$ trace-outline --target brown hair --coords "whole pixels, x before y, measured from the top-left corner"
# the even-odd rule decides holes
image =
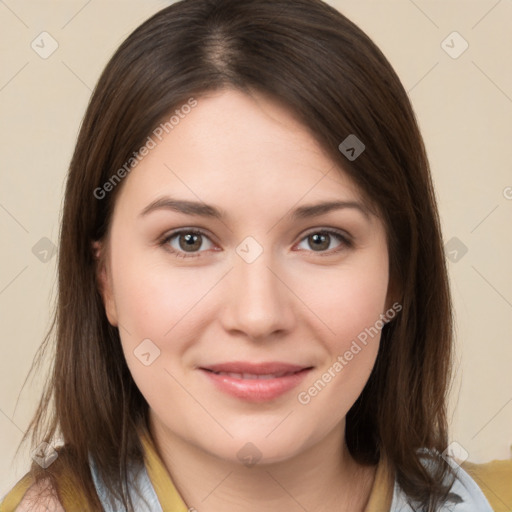
[[[34,446],[44,440],[51,444],[59,435],[66,443],[60,469],[74,476],[92,508],[100,508],[88,465],[88,453],[93,456],[108,487],[129,508],[127,467],[131,461],[142,460],[142,448],[135,429],[146,424],[148,406],[131,377],[123,355],[118,331],[108,323],[96,278],[97,264],[90,243],[106,239],[114,203],[122,183],[100,200],[93,194],[139,149],[164,116],[193,96],[227,87],[265,92],[289,107],[312,132],[329,156],[344,169],[380,214],[386,227],[390,259],[390,280],[403,307],[401,314],[384,327],[378,357],[367,385],[347,415],[346,440],[353,457],[361,464],[375,464],[383,455],[391,462],[400,486],[424,510],[432,510],[447,496],[448,486],[442,482],[449,470],[440,455],[447,446],[446,395],[450,377],[452,342],[452,310],[437,207],[424,145],[409,99],[391,65],[367,35],[335,9],[318,0],[183,0],[163,9],[135,30],[120,46],[101,76],[86,111],[68,174],[61,229],[58,265],[58,299],[54,322],[41,348],[45,351],[52,332],[57,331],[53,371],[30,427]],[[349,134],[355,134],[366,146],[364,153],[350,162],[337,147]],[[420,462],[420,448],[427,448],[437,460],[436,470],[429,473]],[[53,466],[43,471],[35,462],[31,470],[36,479],[55,478]]]

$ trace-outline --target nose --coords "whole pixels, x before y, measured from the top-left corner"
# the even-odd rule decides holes
[[[293,307],[293,292],[287,287],[286,277],[272,261],[265,251],[255,261],[248,263],[236,255],[234,259],[234,269],[229,273],[228,280],[225,284],[228,296],[223,306],[220,318],[225,331],[232,333],[242,333],[253,340],[261,341],[279,336],[291,331],[294,327],[296,319]]]

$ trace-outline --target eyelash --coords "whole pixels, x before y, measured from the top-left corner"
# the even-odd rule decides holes
[[[336,249],[328,251],[305,251],[308,252],[316,253],[320,256],[331,256],[345,249],[353,247],[353,243],[350,238],[340,231],[332,229],[319,229],[317,230],[311,231],[302,238],[299,243],[306,239],[313,234],[327,234],[336,238],[341,242],[341,245]],[[165,249],[176,257],[181,258],[199,257],[203,251],[199,251],[191,253],[187,253],[183,251],[177,251],[169,245],[169,241],[180,234],[193,234],[203,236],[209,239],[209,236],[201,230],[195,229],[182,229],[171,232],[160,241],[159,245],[165,246]]]

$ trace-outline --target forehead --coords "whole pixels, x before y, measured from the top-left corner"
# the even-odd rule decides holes
[[[311,202],[318,199],[362,200],[355,184],[341,168],[327,156],[308,129],[283,105],[259,93],[249,95],[233,89],[227,89],[196,98],[197,105],[180,116],[177,124],[163,133],[160,140],[153,136],[154,145],[128,175],[117,200],[139,210],[163,194],[223,205],[224,209],[251,210],[256,213],[263,208],[278,207],[282,209],[303,202]]]

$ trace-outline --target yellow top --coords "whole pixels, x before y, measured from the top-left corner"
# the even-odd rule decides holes
[[[484,464],[476,464],[468,462],[462,463],[462,468],[469,474],[482,490],[495,512],[512,512],[512,460],[495,460]],[[141,438],[145,452],[145,463],[147,472],[162,508],[164,512],[188,512],[188,508],[175,487],[160,457],[150,436],[143,432]],[[384,512],[390,510],[393,495],[394,481],[394,476],[385,460],[381,460],[378,465],[374,482],[365,512]],[[23,477],[5,497],[0,506],[0,512],[14,512],[32,483],[32,477],[28,474]],[[77,503],[84,503],[69,477],[60,478],[59,490],[59,497],[63,507],[67,511],[75,510]],[[86,510],[81,506],[80,511]]]

